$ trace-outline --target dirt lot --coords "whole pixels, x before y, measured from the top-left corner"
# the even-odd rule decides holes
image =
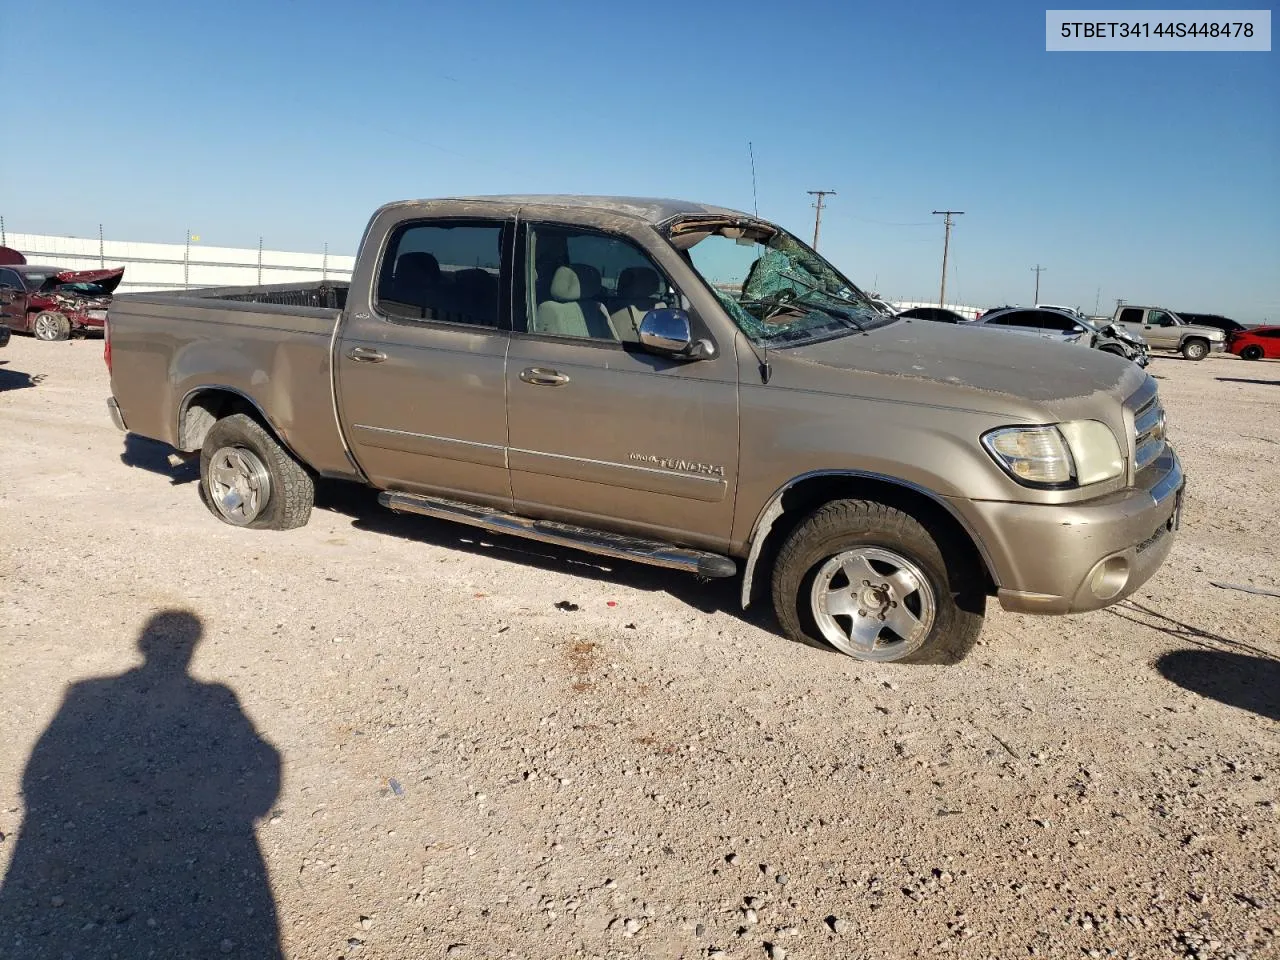
[[[991,611],[982,646],[954,667],[876,667],[791,644],[776,634],[767,615],[738,612],[734,587],[510,541],[478,540],[469,529],[384,514],[364,492],[330,488],[307,528],[284,534],[239,531],[216,522],[200,503],[191,467],[170,468],[160,447],[125,440],[109,422],[100,341],[47,344],[18,337],[0,355],[0,866],[0,957],[190,956],[323,958],[514,957],[1280,957],[1280,599],[1213,587],[1210,580],[1280,589],[1280,363],[1153,361],[1191,486],[1183,528],[1168,564],[1129,603],[1074,619],[1036,619]]]

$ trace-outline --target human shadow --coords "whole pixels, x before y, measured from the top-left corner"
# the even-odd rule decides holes
[[[357,529],[474,554],[500,558],[520,564],[642,590],[667,593],[703,613],[725,612],[766,631],[779,632],[768,603],[757,597],[749,608],[743,611],[740,601],[741,576],[706,581],[684,572],[603,557],[569,548],[494,533],[450,521],[394,513],[378,504],[375,491],[360,485],[326,480],[317,486],[317,506],[349,516]]]
[[[1184,649],[1165,654],[1157,660],[1156,667],[1165,678],[1192,692],[1273,720],[1280,720],[1280,662],[1274,658],[1246,655],[1218,650],[1198,649]]]
[[[280,787],[280,755],[253,727],[230,688],[193,679],[186,670],[202,634],[201,620],[187,610],[167,610],[152,617],[137,640],[146,662],[122,674],[77,682],[69,688],[57,713],[33,749],[21,781],[26,810],[12,860],[0,890],[0,956],[36,960],[89,957],[282,958],[276,912],[266,868],[255,837],[254,820],[269,812]]]
[[[0,392],[33,387],[37,385],[39,381],[26,372],[0,369]]]
[[[140,468],[169,478],[171,485],[181,485],[199,480],[199,464],[197,459],[185,459],[176,465],[170,464],[169,457],[175,453],[174,448],[161,442],[133,434],[126,434],[124,440],[124,448],[120,456],[121,462],[127,466]]]
[[[1228,377],[1216,377],[1215,380],[1219,382],[1228,382],[1258,385],[1280,385],[1280,380],[1265,380],[1248,378]]]

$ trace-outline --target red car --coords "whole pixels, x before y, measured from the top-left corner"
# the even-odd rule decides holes
[[[1228,350],[1246,360],[1273,359],[1280,359],[1280,326],[1260,326],[1243,330],[1231,335],[1228,342]]]
[[[66,340],[74,331],[101,331],[105,322],[106,312],[112,293],[122,281],[124,268],[81,271],[68,271],[57,267],[10,263],[0,266],[0,322],[16,332],[26,332],[46,341]]]

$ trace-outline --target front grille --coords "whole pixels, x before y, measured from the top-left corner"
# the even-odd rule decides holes
[[[1165,449],[1165,414],[1154,387],[1154,381],[1149,381],[1152,385],[1148,395],[1139,400],[1139,405],[1134,412],[1134,471],[1135,475],[1156,460]],[[1146,389],[1139,393],[1148,393]]]

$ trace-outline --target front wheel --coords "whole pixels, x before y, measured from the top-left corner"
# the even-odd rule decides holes
[[[790,639],[821,647],[828,646],[859,660],[878,662],[950,663],[961,659],[977,640],[983,620],[985,594],[964,588],[953,579],[938,541],[914,516],[873,501],[837,500],[820,508],[793,532],[778,555],[773,574],[773,601],[780,623]]]
[[[220,420],[210,429],[202,447],[200,461],[202,495],[211,512],[221,520],[235,526],[263,529],[286,530],[306,525],[314,500],[314,484],[310,475],[272,435],[250,416],[238,413]]]
[[[36,316],[32,324],[32,332],[37,339],[49,342],[67,340],[71,332],[71,323],[67,317],[54,311],[43,311]]]
[[[1186,360],[1199,361],[1204,359],[1210,351],[1208,342],[1202,339],[1195,338],[1191,338],[1184,343],[1181,349],[1182,354]]]
[[[1254,361],[1263,359],[1263,349],[1256,344],[1245,347],[1240,353],[1241,359]]]

